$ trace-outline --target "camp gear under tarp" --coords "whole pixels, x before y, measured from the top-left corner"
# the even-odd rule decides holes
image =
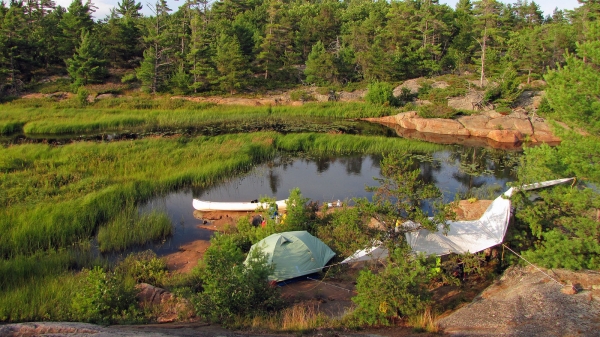
[[[381,241],[374,241],[372,247],[357,251],[352,255],[342,261],[341,263],[350,263],[370,261],[382,261],[382,262],[386,260],[389,253],[387,248],[383,245]]]
[[[425,229],[405,233],[407,242],[414,252],[429,255],[443,255],[453,253],[461,254],[469,252],[475,253],[502,243],[509,223],[511,212],[511,203],[510,198],[516,190],[531,190],[555,185],[571,181],[575,178],[566,178],[525,185],[518,187],[512,187],[494,200],[479,219],[467,221],[447,221],[450,230],[445,234],[441,225],[436,233]],[[362,251],[365,252],[377,252],[377,257],[387,256],[387,249],[379,244]],[[353,255],[354,259],[347,258],[344,263],[355,262],[359,258],[364,261],[371,257],[375,259],[375,254],[364,253],[360,256],[360,251]],[[401,226],[417,228],[418,224],[408,220]]]
[[[325,243],[305,231],[293,231],[274,234],[267,237],[252,246],[250,249],[247,260],[255,249],[261,249],[267,255],[268,263],[274,264],[275,268],[274,274],[269,276],[269,280],[281,281],[321,271],[328,261],[336,255]]]

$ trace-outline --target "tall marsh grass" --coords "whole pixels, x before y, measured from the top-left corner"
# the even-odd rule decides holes
[[[253,329],[274,331],[281,332],[293,332],[300,333],[322,328],[335,328],[341,326],[341,321],[336,319],[331,318],[319,311],[318,307],[314,305],[309,305],[297,304],[282,310],[271,316],[259,316],[255,317],[249,322],[242,321],[237,323],[241,326],[248,327]]]
[[[7,322],[48,321],[48,320],[59,321],[70,321],[78,318],[73,316],[71,307],[74,294],[79,284],[77,276],[71,273],[61,271],[63,273],[49,276],[41,276],[27,280],[17,287],[13,288],[9,291],[0,291],[0,321]]]
[[[98,241],[100,252],[117,251],[122,251],[133,245],[141,245],[151,241],[163,239],[172,234],[173,228],[170,220],[167,214],[163,212],[154,211],[148,214],[140,215],[135,207],[129,206],[106,225],[101,227],[98,232]]]
[[[209,125],[224,124],[229,129],[235,129],[237,125],[280,123],[299,121],[306,123],[306,118],[346,119],[353,118],[378,117],[396,113],[393,108],[376,106],[360,103],[311,103],[301,106],[260,106],[256,107],[219,105],[211,103],[201,103],[175,99],[156,99],[137,97],[128,99],[120,98],[99,101],[88,107],[83,108],[69,99],[57,102],[46,99],[23,99],[2,105],[3,113],[0,117],[0,134],[9,134],[23,131],[27,134],[71,134],[129,130],[133,128],[146,131],[188,128],[197,128]]]

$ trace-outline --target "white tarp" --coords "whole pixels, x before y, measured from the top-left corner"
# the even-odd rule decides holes
[[[388,249],[384,247],[381,241],[374,241],[372,247],[357,251],[352,255],[341,262],[342,263],[370,261],[386,261],[388,254]]]
[[[406,238],[413,251],[418,253],[422,252],[428,255],[443,255],[453,253],[461,254],[466,252],[475,253],[502,243],[508,226],[511,214],[511,204],[510,199],[515,188],[510,188],[491,203],[480,219],[467,221],[448,221],[449,231],[444,235],[441,225],[438,232],[431,232],[424,229],[417,231],[406,233]],[[343,261],[343,263],[361,261],[352,258],[359,258],[364,261],[370,256],[368,252],[376,250],[382,250],[386,252],[379,252],[377,256],[387,256],[387,250],[380,244],[366,250],[360,251]],[[520,186],[518,190],[531,190],[571,181],[575,178],[567,178]],[[418,226],[415,222],[407,221],[402,226]]]

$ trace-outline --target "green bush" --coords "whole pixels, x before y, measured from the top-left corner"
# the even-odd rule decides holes
[[[83,107],[89,104],[88,97],[90,94],[88,90],[81,86],[77,88],[77,94],[76,99],[80,106]]]
[[[575,270],[586,269],[597,270],[600,266],[600,229],[596,217],[596,209],[600,209],[600,195],[596,192],[589,188],[580,189],[563,186],[557,186],[550,189],[536,191],[540,198],[533,202],[526,198],[516,198],[519,210],[516,214],[517,220],[528,227],[528,235],[517,244],[526,250],[523,254],[529,261],[546,268],[566,268]]]
[[[451,118],[457,114],[458,110],[455,109],[446,105],[440,104],[429,104],[427,105],[423,105],[418,107],[418,116],[425,118]]]
[[[130,83],[135,82],[137,81],[137,77],[135,72],[128,72],[124,74],[121,79],[121,83]]]
[[[439,88],[435,88],[428,90],[426,94],[419,95],[420,99],[428,100],[435,103],[446,103],[449,97],[456,97],[465,95],[467,92],[467,90],[463,88],[448,87],[444,89]]]
[[[372,229],[369,228],[359,208],[355,207],[350,208],[344,207],[336,210],[323,218],[326,224],[316,227],[316,236],[318,237],[341,257],[347,257],[353,254],[354,252],[370,245],[376,236]]]
[[[141,316],[136,306],[134,281],[124,279],[111,272],[104,272],[103,268],[95,267],[95,268],[84,272],[79,289],[76,293],[72,304],[75,320],[94,323],[108,324],[122,322],[130,322],[135,321]]]
[[[290,99],[294,101],[315,101],[315,100],[314,96],[310,94],[303,90],[295,90],[290,93]]]
[[[236,318],[241,317],[250,318],[254,316],[274,311],[281,307],[280,295],[276,287],[270,285],[267,278],[272,272],[274,267],[268,264],[266,256],[257,249],[248,264],[244,264],[244,255],[241,250],[230,236],[217,234],[211,241],[211,245],[205,252],[201,273],[203,291],[195,296],[192,300],[198,314],[213,323],[230,324]]]
[[[540,103],[538,110],[538,112],[545,114],[550,114],[554,112],[553,108],[551,106],[547,97],[545,96],[543,96]]]
[[[423,312],[428,305],[431,294],[427,287],[431,276],[430,269],[432,263],[421,256],[414,257],[408,248],[396,248],[391,255],[385,268],[376,274],[368,270],[362,270],[358,278],[356,287],[357,295],[351,299],[357,306],[350,319],[361,325],[390,325],[395,318],[416,316]]]
[[[507,115],[511,113],[512,111],[512,109],[508,107],[504,106],[500,106],[495,109],[495,111],[503,115]]]
[[[393,94],[393,89],[392,85],[386,82],[374,82],[368,85],[368,90],[365,99],[368,103],[376,105],[396,105],[396,100]]]
[[[160,287],[164,287],[167,278],[168,272],[167,266],[164,260],[158,258],[156,254],[150,250],[129,254],[117,267],[116,272],[120,275],[126,275],[134,279],[136,283],[148,283]]]

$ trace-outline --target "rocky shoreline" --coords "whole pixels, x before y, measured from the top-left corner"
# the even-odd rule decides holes
[[[548,123],[542,118],[529,116],[523,112],[517,111],[507,115],[503,115],[495,111],[489,110],[477,115],[462,116],[455,119],[429,118],[421,118],[416,111],[403,112],[396,115],[377,118],[367,118],[363,120],[385,125],[394,129],[401,137],[414,138],[439,143],[470,145],[479,145],[483,142],[494,148],[506,148],[519,147],[524,143],[538,144],[543,143],[555,145],[561,142],[560,138],[554,135]]]

